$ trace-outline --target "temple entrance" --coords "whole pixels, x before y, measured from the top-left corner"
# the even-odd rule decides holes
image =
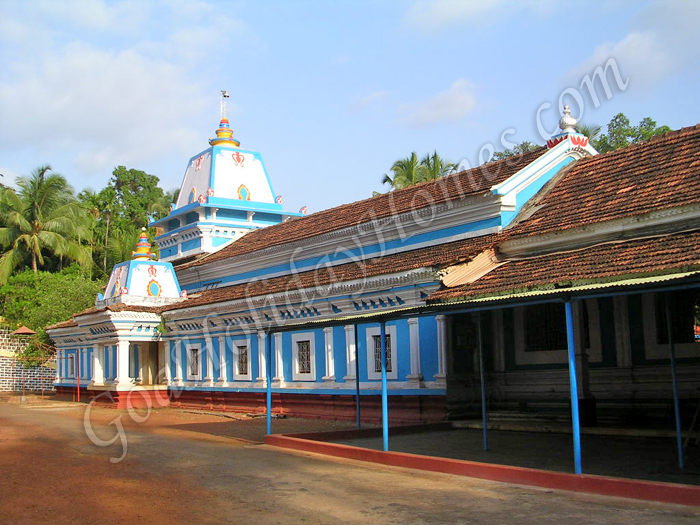
[[[135,364],[138,370],[137,382],[144,386],[160,384],[160,365],[158,353],[158,342],[148,342],[135,344],[131,347],[134,354]]]

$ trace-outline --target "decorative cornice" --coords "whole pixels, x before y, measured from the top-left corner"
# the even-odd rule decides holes
[[[404,238],[408,238],[416,234],[437,231],[447,226],[476,222],[496,217],[500,214],[500,205],[498,197],[489,195],[478,195],[422,208],[417,210],[370,221],[295,241],[269,247],[246,254],[229,258],[210,266],[205,263],[196,266],[180,270],[178,276],[182,286],[216,279],[234,273],[261,270],[299,258],[299,253],[302,249],[304,258],[322,257],[348,248],[348,242],[351,248],[360,248],[377,243],[381,244]],[[394,253],[416,249],[412,244],[392,251]],[[363,260],[387,254],[381,252],[366,254]],[[343,264],[349,261],[339,261],[328,263],[332,265]],[[429,228],[424,224],[430,219]],[[342,245],[339,239],[345,241]]]

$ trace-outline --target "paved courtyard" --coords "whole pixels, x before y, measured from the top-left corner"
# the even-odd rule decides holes
[[[136,422],[127,412],[104,408],[94,409],[90,415],[95,440],[111,441],[122,424],[128,446],[124,460],[115,464],[109,460],[123,455],[121,438],[108,446],[98,446],[89,440],[84,427],[85,405],[67,408],[29,408],[0,402],[0,485],[3,523],[143,523],[324,524],[464,524],[488,523],[555,524],[570,522],[597,524],[694,524],[700,522],[700,509],[538,489],[434,473],[379,466],[307,454],[288,452],[257,444],[264,431],[264,419],[237,421],[212,415],[166,410],[135,414]],[[273,422],[280,433],[347,428],[348,424],[287,420]]]

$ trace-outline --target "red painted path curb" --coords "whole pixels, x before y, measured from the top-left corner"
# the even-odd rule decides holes
[[[700,487],[689,485],[628,479],[584,474],[580,475],[528,468],[435,457],[399,452],[386,452],[339,444],[316,441],[285,435],[267,435],[264,444],[285,448],[393,466],[445,473],[516,484],[610,496],[693,506],[700,506]]]

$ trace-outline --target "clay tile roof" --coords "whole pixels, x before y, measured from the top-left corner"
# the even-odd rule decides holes
[[[26,336],[36,335],[36,332],[32,330],[25,326],[22,326],[17,329],[10,334],[13,335],[28,335]]]
[[[72,320],[74,319],[68,319],[70,320],[63,321],[46,327],[46,330],[73,327],[78,325]]]
[[[296,241],[393,215],[412,211],[453,200],[485,193],[493,186],[502,182],[543,154],[547,148],[541,148],[520,156],[490,163],[436,180],[430,181],[315,213],[305,217],[294,218],[279,224],[252,231],[223,249],[204,258],[178,266],[178,270],[210,263],[260,250],[266,248]]]
[[[578,161],[564,175],[537,203],[538,210],[508,233],[509,238],[523,237],[568,229],[600,222],[647,213],[659,209],[676,207],[700,202],[700,124],[692,127],[666,133],[635,145]]]
[[[429,302],[435,303],[464,298],[474,298],[492,296],[594,282],[604,282],[636,277],[700,270],[700,229],[690,232],[686,232],[624,242],[603,244],[580,250],[509,262],[489,273],[474,283],[441,290],[430,296]]]
[[[329,267],[324,266],[314,270],[292,275],[278,277],[199,292],[185,301],[164,307],[161,311],[169,311],[215,303],[230,301],[273,294],[353,280],[424,268],[436,268],[468,260],[492,244],[496,236],[492,234],[380,257]]]
[[[81,316],[102,312],[107,310],[116,312],[123,311],[144,312],[159,313],[163,310],[162,306],[155,307],[132,305],[121,303],[118,303],[105,307],[98,308],[94,306],[86,309],[73,315],[71,319],[46,327],[46,330],[76,326],[78,325],[75,323],[74,318]]]

